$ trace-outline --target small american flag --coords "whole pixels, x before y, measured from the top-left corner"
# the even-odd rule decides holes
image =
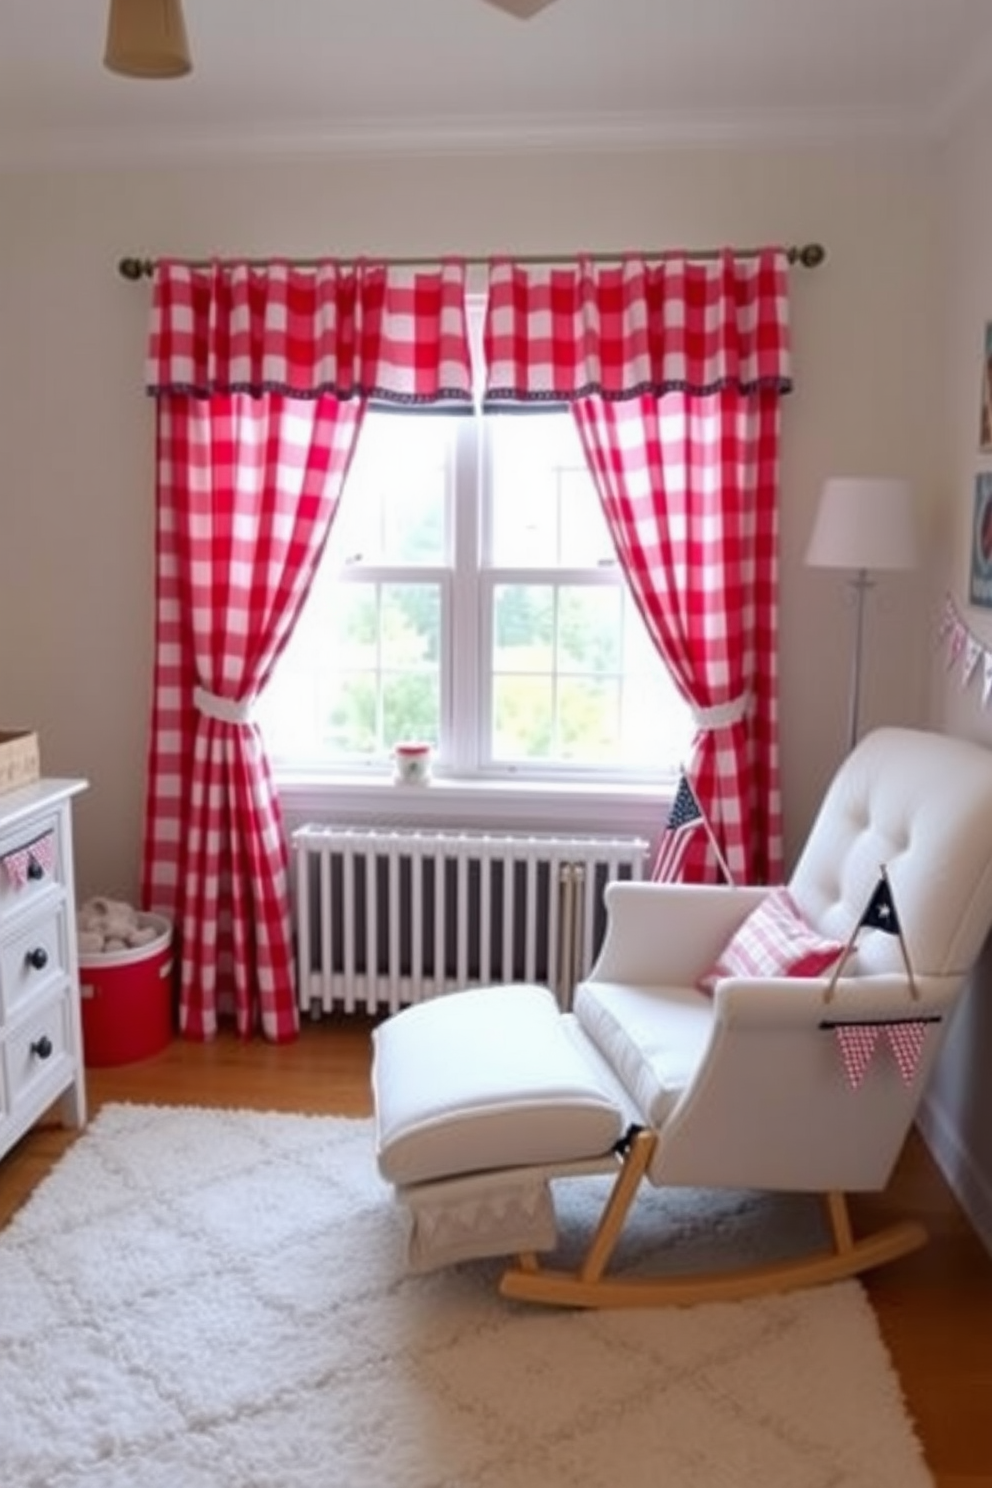
[[[677,791],[661,837],[651,877],[655,881],[670,882],[676,879],[691,838],[698,827],[705,824],[704,816],[684,770],[680,775]]]
[[[883,871],[859,920],[857,928],[874,928],[889,934],[901,934],[901,928],[887,876]]]

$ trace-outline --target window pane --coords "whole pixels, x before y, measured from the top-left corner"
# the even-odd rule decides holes
[[[456,417],[371,413],[366,419],[326,551],[297,629],[258,708],[267,745],[277,765],[388,768],[391,748],[401,738],[424,738],[439,746],[439,769],[532,771],[531,776],[586,770],[616,779],[633,770],[654,772],[674,767],[689,755],[691,721],[654,650],[620,572],[570,412],[514,416]]]
[[[383,744],[387,752],[400,740],[412,740],[436,743],[440,734],[439,692],[436,673],[413,673],[384,674],[382,685],[384,723]]]
[[[495,566],[530,567],[568,566],[593,567],[614,561],[614,551],[592,479],[588,472],[579,437],[570,412],[490,417],[486,425],[492,463],[491,494],[492,561]]]
[[[377,688],[374,674],[335,671],[325,673],[318,687],[319,708],[321,721],[320,748],[338,757],[361,757],[376,754],[379,735]]]
[[[623,594],[619,587],[570,586],[560,590],[557,636],[558,665],[561,670],[586,673],[618,673],[621,659]]]
[[[560,548],[560,563],[567,567],[613,566],[615,562],[615,549],[593,480],[587,469],[583,458],[581,469],[562,472],[559,485],[560,495],[559,511],[561,527]]]
[[[598,682],[576,678],[562,678],[558,694],[558,750],[562,759],[571,763],[608,765],[616,763],[620,750],[620,679]]]
[[[554,647],[554,590],[549,586],[525,585],[497,585],[494,592],[494,645],[493,666],[495,672],[549,672],[553,669]]]
[[[333,758],[345,760],[386,759],[394,743],[401,738],[425,738],[433,742],[439,738],[441,598],[438,584],[381,584],[338,580],[328,585],[301,622],[262,702],[260,714],[268,748],[276,758],[306,761]]]
[[[493,689],[493,721],[494,753],[497,758],[506,761],[545,761],[551,758],[553,741],[553,692],[550,678],[511,674],[497,677]]]
[[[329,542],[329,559],[336,566],[358,562],[379,565],[438,565],[444,562],[446,499],[452,475],[455,432],[452,419],[370,412],[366,417]]]
[[[674,768],[688,756],[692,738],[691,719],[656,652],[624,584],[498,585],[494,587],[493,757],[496,762],[531,760],[587,768],[658,770]]]
[[[378,667],[379,647],[379,612],[377,587],[371,584],[339,583],[327,597],[323,635],[322,665],[329,669],[359,671],[363,669],[373,671]]]
[[[381,599],[381,613],[379,621],[379,639],[383,666],[394,670],[400,668],[436,673],[440,651],[440,598],[437,584],[387,584],[377,586]]]
[[[618,764],[631,769],[673,770],[688,760],[694,732],[691,715],[667,676],[629,674],[623,686]]]

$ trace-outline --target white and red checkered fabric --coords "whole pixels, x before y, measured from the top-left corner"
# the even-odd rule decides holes
[[[484,408],[526,402],[568,401],[593,394],[612,399],[680,391],[701,394],[727,388],[784,392],[790,388],[788,325],[788,259],[785,250],[769,249],[753,256],[736,256],[729,249],[711,262],[674,254],[654,263],[633,255],[611,265],[580,258],[571,266],[523,266],[497,258],[490,263],[484,336],[485,374]]]
[[[848,948],[845,943],[823,936],[807,923],[787,888],[779,887],[771,891],[737,929],[699,984],[702,990],[712,990],[720,978],[816,978],[835,966]]]
[[[275,1042],[297,1034],[285,836],[260,735],[253,722],[236,720],[240,707],[262,690],[293,628],[329,531],[366,407],[364,401],[215,394],[207,399],[164,394],[158,398],[158,484],[155,672],[143,871],[143,903],[177,920],[181,963],[180,1026],[189,1038],[211,1038],[222,1015],[233,1014],[238,1031],[245,1038],[258,1028]],[[205,713],[194,700],[197,688],[234,706]]]
[[[165,261],[156,266],[146,377],[149,392],[181,391],[205,398],[215,393],[274,391],[308,398],[325,392],[339,399],[361,398],[399,405],[439,404],[452,411],[472,409],[472,371],[466,307],[466,270],[462,262],[448,259],[436,270],[422,271],[374,262],[326,260],[308,269],[277,261],[264,267],[219,261],[208,267]]]
[[[930,1030],[930,1025],[922,1020],[909,1020],[889,1024],[886,1030],[889,1045],[904,1083],[910,1084],[916,1075]]]
[[[645,625],[679,690],[700,717],[693,755],[687,770],[697,800],[736,883],[774,883],[782,879],[782,842],[777,733],[778,468],[780,400],[774,392],[743,393],[729,388],[703,396],[675,393],[616,402],[593,396],[573,403],[573,410],[618,556]],[[676,870],[685,881],[703,881],[720,875],[708,833],[698,831],[686,839]]]
[[[147,387],[158,397],[156,653],[143,871],[143,902],[177,921],[181,960],[180,1028],[190,1037],[211,1037],[222,1014],[232,1012],[243,1037],[259,1026],[274,1041],[297,1033],[284,833],[261,740],[254,725],[236,715],[264,686],[295,622],[328,533],[368,401],[472,409],[472,379],[463,265],[451,259],[428,273],[379,264],[326,261],[312,268],[217,263],[207,268],[164,262],[156,271],[147,368]],[[229,706],[202,713],[193,699],[196,688]]]
[[[16,888],[23,888],[34,872],[40,871],[43,876],[51,877],[55,868],[56,857],[54,832],[47,832],[32,842],[19,849],[5,854],[0,859],[5,875],[12,886]]]
[[[861,1085],[874,1056],[879,1030],[877,1025],[852,1023],[838,1025],[834,1032],[844,1071],[851,1089],[858,1089]]]
[[[633,256],[608,267],[581,260],[569,267],[528,267],[493,260],[485,324],[486,406],[570,401],[617,551],[645,624],[683,696],[701,717],[690,775],[697,799],[735,882],[773,883],[781,879],[782,845],[777,732],[778,473],[781,394],[789,390],[788,261],[785,250],[771,249],[737,258],[729,250],[710,262],[674,256],[652,264]],[[721,872],[707,832],[684,838],[676,871],[685,879],[707,879]]]
[[[877,1024],[863,1023],[838,1023],[835,1028],[835,1035],[845,1073],[852,1089],[858,1089],[864,1080],[880,1040],[887,1042],[904,1084],[910,1085],[916,1077],[922,1058],[930,1028],[928,1021],[908,1019]]]

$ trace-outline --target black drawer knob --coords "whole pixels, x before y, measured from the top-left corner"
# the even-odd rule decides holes
[[[48,1059],[53,1052],[53,1045],[50,1039],[46,1034],[30,1044],[31,1053],[36,1055],[39,1059],[44,1060]]]
[[[48,963],[48,951],[42,946],[37,946],[28,951],[26,959],[30,966],[34,969],[39,971],[45,968]]]
[[[37,881],[44,877],[44,869],[41,863],[35,857],[30,857],[28,862],[27,875],[30,880]]]

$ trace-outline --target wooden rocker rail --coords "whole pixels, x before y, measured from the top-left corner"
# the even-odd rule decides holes
[[[709,1301],[733,1301],[837,1281],[895,1260],[927,1243],[925,1226],[915,1222],[902,1222],[857,1239],[853,1238],[845,1195],[834,1191],[826,1196],[832,1239],[831,1248],[798,1258],[747,1268],[668,1277],[610,1276],[604,1274],[633,1200],[648,1167],[657,1139],[655,1132],[641,1131],[633,1138],[582,1263],[573,1272],[543,1266],[533,1253],[523,1255],[501,1275],[500,1294],[516,1300],[577,1308],[608,1308],[698,1304]]]

